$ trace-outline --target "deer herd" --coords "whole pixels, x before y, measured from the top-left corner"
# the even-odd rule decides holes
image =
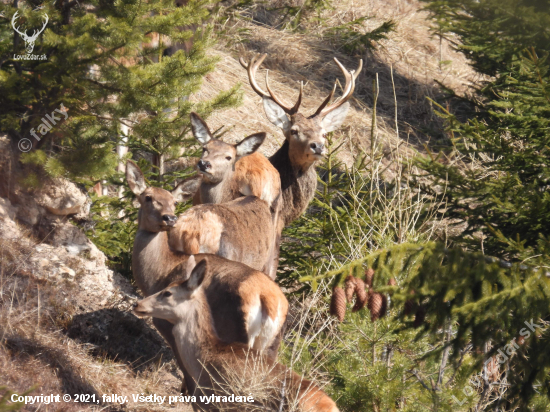
[[[137,285],[146,297],[135,305],[134,312],[138,317],[152,317],[154,325],[169,344],[184,375],[181,391],[197,397],[220,393],[226,367],[243,376],[247,373],[247,359],[254,356],[269,366],[263,377],[271,382],[272,403],[263,407],[281,411],[290,409],[292,396],[297,406],[292,410],[312,412],[337,412],[338,408],[332,399],[312,383],[277,362],[277,353],[282,337],[288,309],[287,299],[275,281],[282,230],[304,212],[315,194],[317,176],[314,164],[327,153],[326,134],[340,127],[346,116],[362,62],[356,71],[348,71],[334,58],[346,78],[342,96],[332,103],[336,86],[312,116],[299,113],[303,89],[302,82],[296,103],[290,107],[271,90],[266,72],[266,93],[256,84],[256,73],[266,54],[253,57],[248,64],[241,58],[240,63],[246,69],[252,89],[261,96],[267,119],[282,130],[286,141],[269,160],[257,151],[267,135],[263,132],[254,133],[234,146],[215,138],[206,123],[195,113],[190,114],[193,135],[202,146],[203,154],[197,165],[198,177],[181,182],[172,192],[156,187],[148,187],[143,173],[133,161],[127,161],[126,178],[140,205],[132,258],[132,270]],[[219,407],[201,400],[192,404],[194,410],[218,411]],[[193,206],[177,218],[176,203],[192,199]],[[243,410],[226,404],[223,410]]]

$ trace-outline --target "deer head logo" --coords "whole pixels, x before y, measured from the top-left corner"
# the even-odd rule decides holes
[[[28,36],[25,31],[19,31],[16,25],[15,21],[18,15],[17,11],[13,16],[12,21],[12,25],[14,29],[21,37],[25,41],[27,54],[31,54],[33,51],[36,39],[38,38],[39,34],[43,32],[48,22],[48,15],[44,13],[45,20],[43,26],[40,30],[34,30],[33,36]]]

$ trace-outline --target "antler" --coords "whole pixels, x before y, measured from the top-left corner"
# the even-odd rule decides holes
[[[38,31],[37,32],[36,28],[33,34],[30,38],[30,40],[36,40],[39,34],[43,32],[49,20],[48,16],[49,15],[45,14],[45,21],[42,28]]]
[[[278,97],[275,94],[271,89],[269,85],[268,75],[269,71],[266,71],[266,86],[269,94],[263,91],[258,85],[255,79],[257,70],[264,60],[267,54],[255,55],[248,64],[245,61],[242,57],[239,60],[240,64],[247,70],[249,81],[253,90],[262,97],[270,98],[280,106],[287,114],[292,115],[297,112],[301,104],[303,92],[303,84],[301,81],[298,99],[294,106],[291,106],[284,102]]]
[[[18,11],[16,11],[12,18],[12,25],[15,31],[24,39],[28,37],[26,34],[26,33],[19,31],[15,24],[15,21],[18,15]]]
[[[336,88],[336,82],[328,97],[323,102],[311,117],[319,116],[323,117],[332,111],[346,103],[351,97],[355,88],[355,81],[362,69],[363,63],[362,58],[360,61],[357,70],[347,71],[343,65],[339,62],[337,58],[334,58],[334,60],[340,68],[344,75],[346,80],[343,95],[336,101],[329,105],[328,105],[333,98]]]

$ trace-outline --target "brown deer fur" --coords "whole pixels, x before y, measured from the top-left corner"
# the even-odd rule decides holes
[[[130,188],[136,195],[141,206],[138,215],[138,230],[134,241],[132,257],[132,269],[134,278],[138,286],[144,295],[149,296],[166,287],[173,279],[173,271],[178,265],[185,264],[188,259],[188,255],[170,250],[168,243],[168,232],[176,222],[175,209],[175,200],[181,190],[177,187],[173,193],[160,188],[146,186],[142,172],[136,164],[128,161],[126,174]],[[182,370],[187,381],[188,377],[177,351],[172,333],[172,324],[162,319],[153,319],[153,323],[172,348],[179,365]],[[219,332],[220,338],[230,343],[234,339],[244,343],[242,335],[239,335],[238,328],[225,328]],[[280,329],[271,335],[272,356],[276,356],[276,352],[280,341]],[[232,261],[230,266],[241,265],[241,271],[252,270],[241,264]],[[219,257],[219,266],[229,261]],[[264,211],[269,209],[265,204]],[[266,283],[268,278],[264,276]],[[237,338],[235,334],[242,337]]]
[[[274,235],[274,224],[271,212],[266,202],[253,196],[247,196],[222,204],[207,204],[194,206],[179,217],[168,237],[168,244],[172,250],[188,254],[205,253],[217,254],[231,260],[241,262],[274,278],[276,269],[273,265]]]
[[[217,313],[224,311],[224,307],[207,305],[208,287],[203,280],[211,271],[209,259],[198,263],[191,271],[189,278],[174,283],[162,291],[139,302],[133,312],[138,316],[155,316],[164,318],[174,324],[173,332],[185,366],[193,378],[189,383],[189,392],[197,397],[197,402],[192,404],[194,411],[219,411],[217,405],[203,402],[199,396],[225,395],[223,385],[228,383],[228,370],[241,379],[246,379],[250,373],[246,365],[250,361],[257,363],[262,361],[269,367],[255,376],[272,389],[271,395],[263,406],[279,409],[279,405],[283,401],[283,410],[287,410],[294,397],[301,411],[308,412],[339,412],[336,404],[322,391],[311,382],[304,379],[284,366],[261,356],[256,352],[236,343],[229,345],[219,340],[213,327]],[[223,410],[244,411],[246,406],[236,404],[233,410],[230,404],[224,404]],[[270,310],[266,309],[266,317],[275,312],[274,308]],[[254,286],[251,291],[258,290]],[[242,311],[246,310],[243,304]],[[276,314],[281,311],[277,308]],[[259,406],[256,402],[254,408]]]
[[[280,210],[280,224],[286,226],[299,217],[303,213],[314,196],[317,183],[317,175],[313,164],[322,158],[327,152],[325,135],[341,126],[346,116],[349,106],[348,100],[352,97],[355,86],[355,80],[362,68],[361,60],[357,71],[347,71],[336,58],[335,61],[342,71],[346,80],[342,97],[331,104],[335,87],[313,115],[306,117],[298,112],[302,100],[303,84],[300,84],[300,92],[295,105],[291,107],[280,99],[270,88],[267,73],[266,80],[267,93],[258,85],[255,79],[256,72],[267,55],[255,55],[248,64],[241,58],[241,65],[247,70],[250,84],[253,90],[262,97],[265,112],[269,121],[281,128],[286,139],[285,144],[269,159],[280,174],[281,181],[282,199]]]
[[[195,206],[184,213],[177,220],[175,214],[175,203],[180,197],[182,183],[171,193],[161,188],[147,187],[142,172],[136,164],[130,161],[127,164],[127,179],[141,206],[138,218],[138,230],[134,244],[133,259],[139,264],[134,266],[134,273],[139,287],[146,293],[157,276],[156,272],[148,270],[151,265],[162,264],[163,257],[159,251],[167,249],[168,244],[173,251],[186,254],[211,253],[246,264],[254,269],[262,271],[274,279],[276,268],[273,257],[275,250],[274,224],[271,210],[265,201],[252,196],[243,197],[224,204],[208,204]],[[169,231],[167,245],[162,245],[161,232]]]

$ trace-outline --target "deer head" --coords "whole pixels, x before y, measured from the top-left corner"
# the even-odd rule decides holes
[[[139,317],[153,317],[167,320],[174,323],[181,319],[186,317],[188,307],[195,297],[195,293],[202,283],[207,272],[207,260],[202,260],[197,265],[193,254],[188,258],[187,267],[187,273],[189,274],[185,280],[181,280],[173,283],[163,290],[140,301],[136,304],[133,310],[134,314]]]
[[[270,88],[268,76],[269,71],[266,71],[266,81],[267,93],[260,88],[255,79],[256,72],[268,54],[254,56],[248,64],[240,57],[240,64],[247,70],[250,84],[253,90],[263,98],[264,109],[269,120],[275,125],[281,128],[289,144],[289,155],[293,164],[299,166],[304,170],[316,161],[326,154],[326,134],[339,128],[346,117],[349,107],[348,101],[354,92],[355,81],[362,68],[362,60],[360,60],[358,70],[349,72],[335,57],[334,60],[344,74],[346,81],[343,94],[339,99],[331,103],[336,89],[336,83],[329,95],[321,104],[314,114],[307,117],[298,112],[302,99],[303,85],[301,81],[298,99],[293,106],[286,103],[275,94]]]
[[[43,26],[39,31],[35,29],[33,35],[29,36],[24,32],[20,31],[16,26],[15,21],[18,15],[17,11],[12,18],[12,25],[14,29],[21,37],[25,42],[26,46],[26,50],[28,54],[32,53],[34,48],[35,42],[40,34],[44,31],[49,19],[47,14],[44,14],[45,20]]]
[[[139,230],[144,230],[155,233],[172,229],[177,220],[175,213],[176,205],[178,201],[184,201],[187,199],[189,190],[186,186],[190,183],[187,180],[181,183],[171,192],[161,188],[155,187],[147,187],[143,173],[137,164],[129,159],[126,165],[126,177],[130,188],[136,196],[140,206],[138,221]],[[197,190],[195,185],[192,190]]]
[[[191,113],[191,124],[194,137],[199,141],[203,147],[203,154],[197,165],[198,171],[202,175],[203,181],[213,184],[219,183],[228,177],[234,171],[236,161],[243,157],[254,153],[261,145],[265,139],[266,133],[262,132],[253,134],[247,137],[237,144],[233,145],[214,138],[207,125],[201,117],[195,113]]]

